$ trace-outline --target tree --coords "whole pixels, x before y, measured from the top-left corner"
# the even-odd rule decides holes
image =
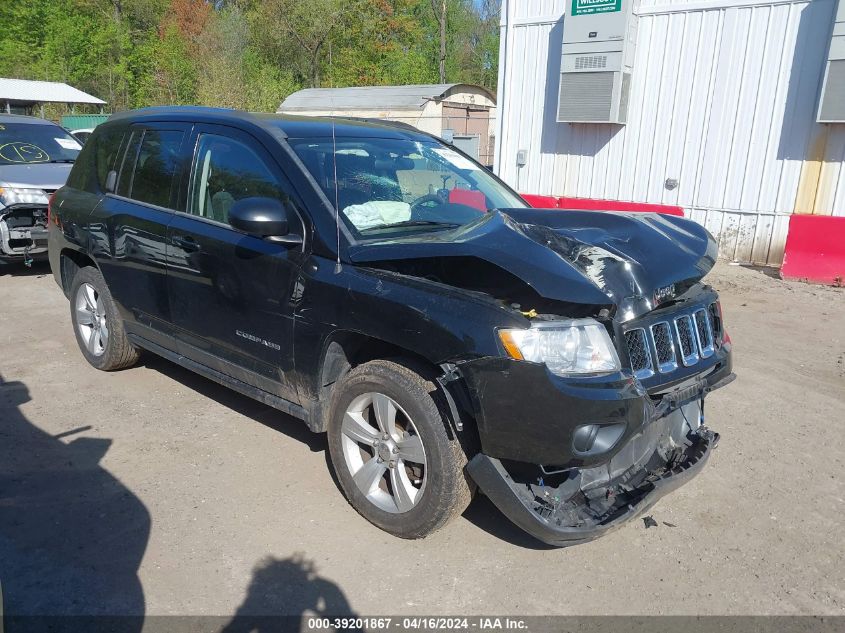
[[[285,97],[300,87],[293,81],[292,74],[257,54],[251,44],[250,25],[244,12],[238,5],[232,4],[221,9],[210,21],[198,40],[199,49],[203,52],[197,58],[197,84],[196,99],[201,104],[252,110],[274,111]]]
[[[196,103],[196,68],[188,42],[182,37],[176,24],[169,24],[160,35],[153,35],[139,50],[142,62],[138,69],[141,75],[139,88],[137,93],[138,105],[179,105]]]
[[[340,27],[344,21],[362,9],[362,0],[268,0],[261,4],[267,27],[276,38],[287,35],[292,40],[305,56],[308,72],[308,77],[311,87],[319,87],[324,46],[335,29]]]
[[[327,43],[328,48],[323,83],[333,86],[427,83],[436,81],[436,73],[432,74],[426,50],[420,44],[426,40],[426,32],[415,13],[418,0],[367,0],[360,3],[360,10],[355,16],[333,32]]]
[[[106,101],[113,111],[155,104],[199,103],[257,110],[274,110],[286,95],[302,87],[326,84],[334,86],[431,83],[450,81],[477,83],[494,89],[497,77],[499,0],[0,0],[0,76],[67,82]],[[51,115],[61,114],[61,106],[47,108]]]
[[[438,63],[440,84],[446,83],[446,68],[447,46],[447,4],[446,0],[431,0],[431,6],[439,27],[439,56]]]
[[[499,28],[500,0],[486,0],[471,2],[456,0],[450,7],[449,37],[447,67],[447,76],[453,80],[481,85],[495,91],[498,77]]]
[[[212,5],[205,0],[171,0],[171,4],[162,21],[159,29],[162,35],[171,27],[177,29],[179,35],[189,47],[195,48],[197,41],[206,30],[213,11]]]

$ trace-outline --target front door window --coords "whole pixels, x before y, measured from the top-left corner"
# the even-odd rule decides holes
[[[206,133],[199,135],[196,157],[192,176],[187,211],[193,215],[228,224],[228,213],[235,201],[250,197],[270,197],[282,200],[288,200],[273,174],[256,152],[247,145],[237,140],[219,135]]]

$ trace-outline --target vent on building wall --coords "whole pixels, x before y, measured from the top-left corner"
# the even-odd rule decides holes
[[[637,20],[634,10],[637,0],[567,0],[563,28],[563,40],[557,121],[576,123],[582,122],[624,124],[627,120],[627,112],[636,38]]]
[[[578,56],[575,60],[575,70],[590,69],[602,69],[607,67],[607,55],[595,55],[593,56]]]
[[[608,120],[611,115],[611,104],[614,81],[613,73],[603,72],[584,72],[580,73],[565,73],[561,76],[558,120],[565,121],[587,121]]]

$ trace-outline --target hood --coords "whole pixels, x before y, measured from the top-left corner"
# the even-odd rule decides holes
[[[675,284],[698,281],[714,266],[717,254],[716,240],[701,226],[684,218],[655,214],[529,209],[506,209],[492,212],[480,220],[457,229],[354,245],[348,250],[352,263],[440,257],[478,257],[515,275],[545,298],[564,302],[617,306],[617,320],[627,321],[650,311],[663,299],[672,298]]]
[[[6,185],[10,187],[33,188],[56,190],[64,185],[73,165],[69,163],[32,163],[30,164],[22,164],[0,165],[0,186]]]

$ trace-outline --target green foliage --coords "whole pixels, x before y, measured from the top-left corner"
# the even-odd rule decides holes
[[[437,82],[440,39],[439,25],[430,0],[30,0],[0,2],[0,76],[66,82],[107,101],[111,111],[157,104],[200,104],[272,112],[288,94],[306,86],[387,85]],[[476,83],[495,90],[498,55],[498,0],[447,0],[447,81]]]
[[[168,104],[181,105],[196,103],[197,78],[196,63],[190,54],[188,44],[180,35],[178,28],[174,25],[168,25],[158,37],[153,37],[140,46],[140,63],[146,66],[145,71],[139,79],[136,101],[148,105],[164,105]]]

